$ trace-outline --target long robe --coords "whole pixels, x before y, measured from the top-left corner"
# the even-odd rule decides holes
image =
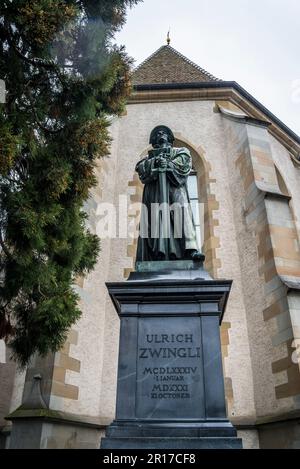
[[[190,259],[190,252],[198,249],[195,226],[187,189],[187,179],[192,168],[191,157],[189,150],[185,148],[169,148],[170,154],[167,160],[167,168],[164,173],[158,168],[155,157],[148,156],[137,163],[136,168],[140,179],[144,185],[140,226],[140,233],[137,250],[137,261],[172,260]],[[177,211],[165,209],[175,203]],[[162,209],[158,210],[158,203]]]

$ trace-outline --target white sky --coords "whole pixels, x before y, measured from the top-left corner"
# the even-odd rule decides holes
[[[300,59],[299,55],[300,35],[300,0],[145,0],[128,12],[127,22],[123,29],[116,37],[118,44],[124,44],[128,53],[136,60],[136,66],[166,42],[167,30],[171,28],[171,46],[214,75],[224,80],[232,80],[236,81],[300,136]]]

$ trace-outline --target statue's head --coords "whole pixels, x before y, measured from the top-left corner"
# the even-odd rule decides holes
[[[172,131],[167,126],[159,125],[153,129],[150,135],[150,138],[149,143],[154,147],[159,146],[163,144],[168,143],[171,145],[173,144],[174,140],[175,139]]]

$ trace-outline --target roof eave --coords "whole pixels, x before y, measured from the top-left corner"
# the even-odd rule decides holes
[[[271,121],[275,124],[293,140],[300,146],[300,137],[288,127],[270,111],[235,81],[209,81],[207,82],[177,83],[149,84],[138,84],[133,86],[134,91],[138,93],[144,91],[175,90],[202,89],[218,89],[231,88],[237,92],[261,112]]]

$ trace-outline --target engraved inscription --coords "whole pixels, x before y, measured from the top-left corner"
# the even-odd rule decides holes
[[[182,347],[183,344],[193,344],[193,334],[146,334],[146,342],[150,344],[162,344],[166,343],[175,345],[174,347],[141,347],[139,350],[139,359],[156,358],[168,359],[171,358],[200,358],[200,347]],[[188,384],[184,384],[186,371],[196,373],[198,367],[188,368],[190,367],[165,368],[162,367],[158,368],[145,368],[143,374],[154,374],[153,378],[155,382],[180,381],[182,384],[154,384],[150,395],[151,399],[186,399],[191,397]],[[176,342],[181,346],[176,348]]]
[[[155,318],[145,319],[139,331],[139,344],[137,352],[138,366],[138,384],[137,388],[138,402],[138,409],[143,408],[148,415],[155,417],[159,412],[171,417],[173,411],[178,412],[178,404],[182,409],[183,405],[192,418],[196,409],[202,407],[201,398],[203,391],[203,381],[201,335],[200,322],[197,318],[188,318],[184,320],[178,317],[168,321],[168,328],[163,323]]]

